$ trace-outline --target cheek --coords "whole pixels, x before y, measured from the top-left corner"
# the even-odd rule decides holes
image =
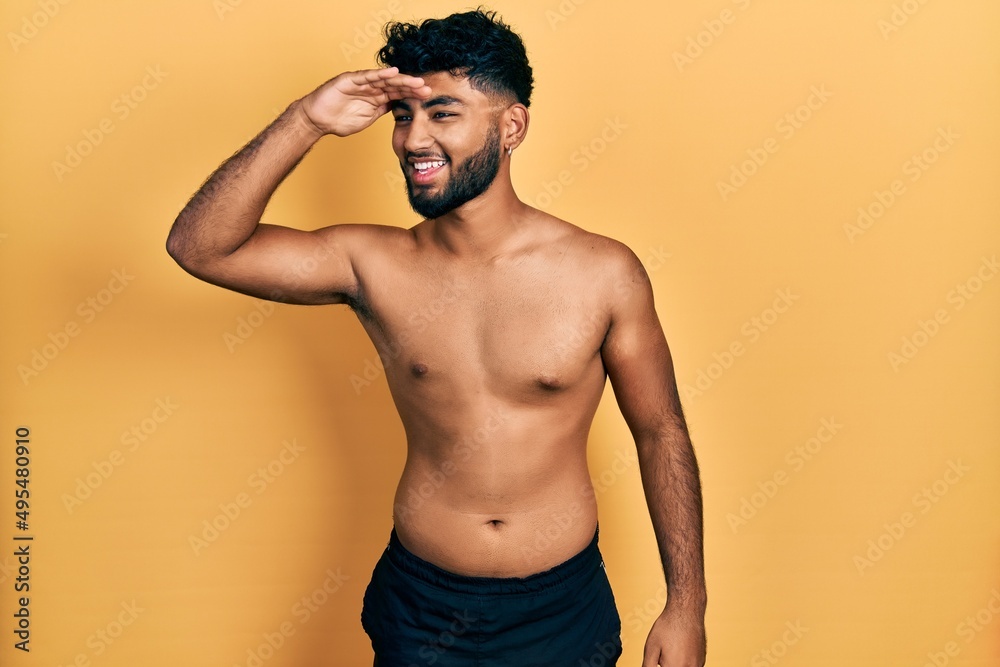
[[[466,133],[454,128],[454,130],[450,129],[439,132],[435,137],[435,143],[437,148],[449,159],[457,163],[462,161],[470,155],[476,152],[478,148],[474,141],[470,140]]]
[[[402,126],[396,125],[393,130],[391,137],[391,146],[394,153],[402,159],[404,151],[404,144],[407,136],[405,130]]]

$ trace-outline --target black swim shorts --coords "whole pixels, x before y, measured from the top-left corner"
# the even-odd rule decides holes
[[[471,577],[449,572],[416,556],[402,546],[393,527],[387,547],[376,564],[364,597],[361,622],[373,645],[376,667],[609,667],[615,665],[621,654],[621,623],[598,544],[598,531],[587,548],[551,569],[522,578]]]

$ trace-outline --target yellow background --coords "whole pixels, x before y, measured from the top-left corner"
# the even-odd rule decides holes
[[[1000,6],[993,2],[699,0],[685,3],[510,0],[493,4],[525,39],[537,81],[528,139],[513,157],[513,176],[520,198],[590,230],[623,240],[645,261],[675,362],[704,482],[710,665],[996,665],[1000,659],[1000,456],[998,452],[1000,281],[992,264],[999,251]],[[371,647],[359,621],[362,594],[390,532],[392,495],[404,460],[403,433],[382,376],[352,385],[378,357],[348,308],[268,305],[191,279],[164,253],[165,236],[176,214],[209,173],[293,101],[340,71],[371,67],[379,41],[367,35],[386,20],[442,16],[468,6],[444,1],[271,2],[259,0],[105,2],[9,0],[3,3],[0,250],[3,283],[0,628],[2,665],[250,665],[269,634],[292,629],[261,665],[370,665]],[[609,387],[592,430],[590,461],[599,492],[601,543],[623,621],[624,664],[638,665],[649,626],[663,599],[663,580],[629,435]],[[342,221],[412,226],[384,119],[359,136],[321,141],[278,192],[263,220],[310,229]],[[14,432],[19,425],[31,429],[31,653],[14,650]],[[190,540],[241,497],[250,503],[197,553]],[[858,228],[859,206],[881,214]],[[280,470],[262,489],[256,470]],[[302,597],[324,600],[305,615]]]

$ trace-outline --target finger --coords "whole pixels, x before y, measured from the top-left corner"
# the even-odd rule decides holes
[[[431,95],[432,91],[429,86],[424,85],[418,88],[401,87],[380,89],[370,89],[367,93],[366,97],[370,99],[374,98],[375,102],[380,105],[387,104],[391,101],[409,98],[426,99]]]
[[[388,80],[378,80],[358,85],[352,86],[348,89],[341,89],[347,94],[359,97],[375,98],[380,104],[390,99],[400,99],[411,97],[426,99],[432,92],[430,87],[424,84],[422,78],[405,76],[407,77]]]
[[[420,77],[416,77],[408,75],[399,75],[390,79],[376,81],[369,84],[370,85],[385,90],[401,90],[408,92],[426,87],[424,80]]]
[[[381,87],[388,86],[401,86],[420,87],[423,83],[423,78],[405,74],[400,74],[397,67],[385,68],[352,72],[351,81],[359,86],[370,85]]]
[[[392,99],[400,99],[408,97],[418,97],[423,98],[429,96],[432,91],[429,86],[423,85],[417,88],[401,87],[383,89],[381,92]]]
[[[347,85],[340,88],[343,90],[352,92],[365,91],[369,91],[373,87],[381,87],[384,81],[399,77],[397,67],[380,69],[363,70],[345,73],[344,77],[344,81]]]
[[[398,74],[398,67],[389,67],[387,68],[380,68],[354,71],[350,73],[353,81],[360,84],[367,82],[373,82],[383,78],[388,78]]]

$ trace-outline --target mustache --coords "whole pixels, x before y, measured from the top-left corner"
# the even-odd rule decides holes
[[[405,156],[404,160],[408,162],[411,159],[419,159],[442,160],[448,160],[447,156],[440,155],[436,155],[428,153],[416,153],[408,152]]]

